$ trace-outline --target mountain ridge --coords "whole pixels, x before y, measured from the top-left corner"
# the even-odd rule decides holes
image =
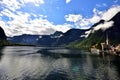
[[[10,36],[8,40],[13,43],[29,44],[40,46],[48,46],[46,47],[50,46],[48,47],[53,46],[57,46],[69,44],[71,42],[79,39],[83,39],[85,37],[80,37],[82,34],[83,36],[86,30],[75,29],[71,29],[69,30],[65,33],[59,32],[61,31],[56,31],[55,33],[48,35],[34,35],[26,34],[18,36],[11,37]]]
[[[91,30],[91,32],[87,38],[82,41],[78,41],[78,42],[74,44],[73,43],[71,47],[79,48],[84,47],[90,48],[91,47],[96,44],[99,44],[100,46],[100,43],[105,42],[106,38],[106,34],[107,36],[108,34],[109,42],[111,45],[115,45],[120,44],[120,12],[117,13],[117,14],[108,21],[107,22],[113,21],[114,23],[111,28],[110,26],[108,29],[104,30],[100,29],[96,31],[93,32],[95,26],[96,27],[98,25],[102,24],[106,21],[102,20],[92,26],[90,30]]]
[[[5,32],[1,26],[0,27],[0,46],[10,45],[9,44],[8,40],[7,42],[7,37],[5,33]]]

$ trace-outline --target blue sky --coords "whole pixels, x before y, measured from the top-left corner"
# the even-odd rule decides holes
[[[24,34],[46,34],[46,35],[54,33],[56,31],[61,31],[65,32],[71,28],[86,29],[90,28],[92,25],[102,19],[106,20],[106,21],[108,20],[118,12],[120,11],[120,0],[0,0],[0,27],[1,25],[7,35],[8,36],[12,36]]]

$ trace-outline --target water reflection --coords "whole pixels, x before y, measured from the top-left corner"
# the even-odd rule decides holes
[[[3,53],[2,54],[4,47],[0,47],[0,60],[1,60]]]
[[[38,50],[38,47],[37,49],[33,49],[30,47],[23,48],[21,47],[22,48],[16,47],[7,47],[1,52],[5,55],[2,56],[2,59],[0,63],[0,72],[3,72],[0,75],[0,80],[11,80],[15,79],[20,80],[24,79],[27,80],[33,80],[37,79],[40,80],[44,80],[44,79],[48,80],[48,76],[49,78],[54,72],[56,76],[58,73],[59,77],[58,78],[65,78],[67,77],[63,77],[63,76],[65,74],[66,76],[66,69],[70,68],[69,67],[69,61],[66,59],[56,59],[49,57],[41,57],[41,54],[34,53],[34,54],[27,55],[25,54],[33,53],[33,52]],[[24,57],[23,55],[21,56],[20,54],[24,54]],[[64,74],[63,75],[62,74],[62,70],[63,72]],[[56,71],[57,73],[57,74],[55,73]]]
[[[102,58],[98,57],[93,58],[93,55],[92,57],[88,55],[87,54],[86,58],[78,59],[71,59],[71,67],[70,67],[73,74],[72,73],[73,79],[74,80],[74,79],[77,80],[119,80],[120,78],[118,74],[119,74],[117,69],[115,65],[113,65],[113,60],[109,61],[108,57],[110,56],[105,57],[106,59],[104,60],[106,60],[105,62]]]
[[[36,47],[6,47],[0,50],[3,55],[1,55],[0,68],[0,80],[120,80],[120,68],[119,70],[120,65],[120,61],[119,57],[107,56],[101,57],[97,56],[93,56],[85,53],[82,51],[83,55],[82,53],[81,56],[76,58],[75,57],[71,58],[73,57],[68,58],[64,57],[59,58],[55,58],[51,56],[41,56],[44,54],[37,53],[38,51],[43,49],[44,48]],[[61,49],[60,53],[64,50],[65,53],[70,52],[74,52],[75,54],[75,50],[68,50],[67,48],[67,52],[65,49]],[[78,53],[79,51],[77,50],[76,52]],[[81,54],[81,51],[80,52]]]
[[[115,64],[116,69],[118,72],[118,76],[120,76],[120,59],[117,55],[113,61],[114,66]]]

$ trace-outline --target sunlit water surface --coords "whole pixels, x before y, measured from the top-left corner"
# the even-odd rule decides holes
[[[47,48],[37,47],[14,46],[12,47],[4,47],[0,49],[0,80],[120,80],[120,61],[119,57],[113,56],[104,56],[90,55],[90,53],[85,51],[78,50],[59,48],[50,48],[49,51],[54,53],[57,54],[61,53],[65,54],[74,53],[80,54],[79,55],[78,57],[69,57],[55,56],[43,55],[44,53],[41,54],[40,51],[45,52],[42,50]]]

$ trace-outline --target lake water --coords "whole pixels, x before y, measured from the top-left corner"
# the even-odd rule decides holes
[[[18,46],[14,46],[10,47],[4,47],[0,49],[0,80],[120,80],[120,58],[116,56],[102,56],[92,55],[88,52],[86,51],[70,49],[58,48],[50,48],[36,47]],[[79,54],[78,56],[69,56],[69,53]],[[57,54],[66,54],[66,56],[57,56]],[[49,55],[49,54],[54,53],[54,55]],[[51,53],[48,53],[48,51]],[[48,55],[44,55],[45,54],[46,54]],[[68,57],[67,55],[68,53]]]

